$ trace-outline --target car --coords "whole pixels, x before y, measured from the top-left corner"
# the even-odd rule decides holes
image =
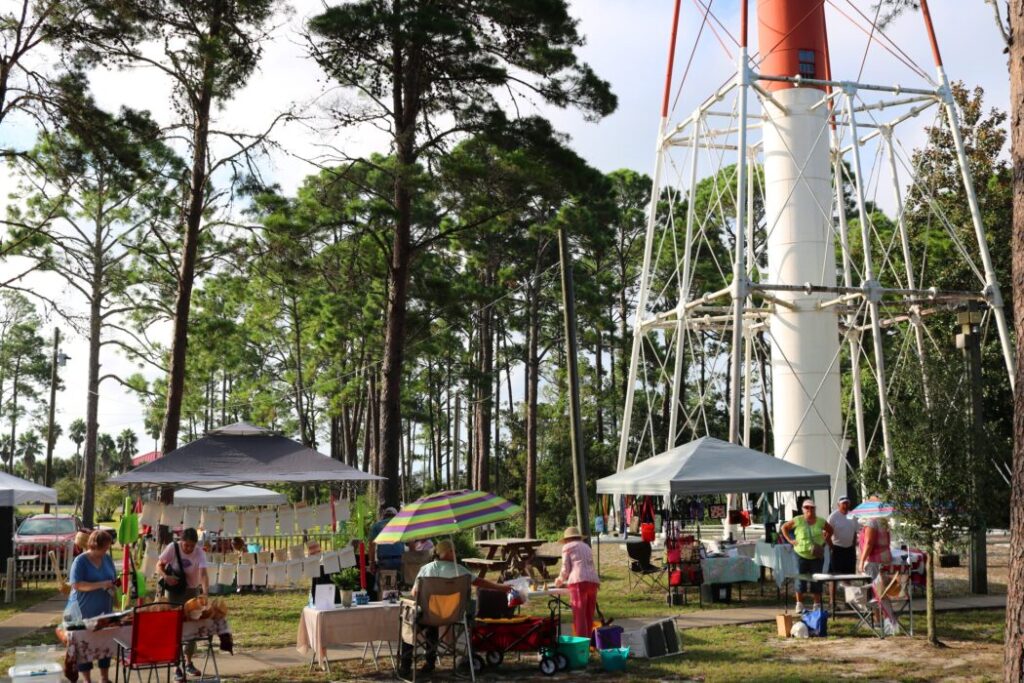
[[[80,519],[74,515],[62,514],[35,514],[24,520],[18,527],[13,540],[18,555],[44,555],[51,550],[55,550],[59,557],[63,556],[65,549],[70,542],[73,547],[73,554],[77,555],[82,551],[74,544],[75,536],[83,527]]]

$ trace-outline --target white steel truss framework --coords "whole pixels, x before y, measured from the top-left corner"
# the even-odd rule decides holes
[[[934,79],[922,74],[922,87],[762,75],[741,47],[735,76],[674,127],[661,119],[618,454],[619,471],[640,459],[706,434],[750,446],[752,427],[770,426],[773,397],[769,369],[772,362],[792,365],[800,359],[779,357],[779,346],[773,343],[772,315],[792,305],[783,294],[799,292],[819,295],[818,309],[835,312],[841,341],[829,364],[848,378],[846,417],[833,446],[844,454],[852,444],[862,464],[873,454],[884,458],[885,472],[893,468],[888,379],[903,369],[924,373],[924,357],[939,344],[940,335],[928,327],[929,317],[974,302],[985,308],[985,323],[997,336],[1012,386],[1014,355],[1002,300],[965,151],[958,111],[946,73],[939,62]],[[832,231],[835,283],[813,284],[769,280],[765,244],[777,227],[765,220],[765,131],[772,111],[786,107],[763,84],[781,80],[819,96],[813,107],[829,112],[816,135],[829,146],[832,177],[831,202],[816,209]],[[946,126],[951,133],[973,225],[973,241],[965,241],[922,182],[909,139],[920,141],[921,125]],[[928,286],[931,269],[923,234],[912,233],[905,218],[911,202],[930,213],[930,228],[949,237],[977,288],[947,291]],[[802,419],[811,419],[821,382],[808,382],[800,387],[812,399]],[[882,201],[891,209],[893,225],[881,225],[873,209]],[[868,400],[876,406],[874,424],[866,424]],[[846,471],[831,473],[836,482]]]

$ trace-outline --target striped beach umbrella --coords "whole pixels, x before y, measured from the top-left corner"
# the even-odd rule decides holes
[[[453,534],[486,524],[508,519],[522,512],[522,508],[497,495],[470,489],[434,493],[404,506],[398,514],[391,518],[374,540],[378,544],[406,542]]]
[[[849,514],[866,519],[891,517],[894,512],[894,508],[891,504],[880,501],[867,501],[862,503],[853,509]]]

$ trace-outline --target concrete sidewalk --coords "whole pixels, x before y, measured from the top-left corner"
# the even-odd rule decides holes
[[[44,627],[55,626],[60,623],[67,599],[56,591],[53,596],[22,611],[5,620],[0,622],[0,646],[5,646],[14,640]]]

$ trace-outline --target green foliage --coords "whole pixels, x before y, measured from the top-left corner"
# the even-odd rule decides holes
[[[360,570],[356,567],[351,567],[340,570],[341,571],[331,575],[332,582],[341,590],[355,591],[359,590],[361,585],[360,580]]]
[[[57,480],[54,486],[60,503],[72,505],[79,503],[82,496],[82,486],[80,478],[75,476],[68,476]]]
[[[97,521],[106,521],[113,520],[116,513],[120,511],[124,502],[124,490],[117,486],[106,484],[102,484],[97,488],[95,503],[95,515]]]

